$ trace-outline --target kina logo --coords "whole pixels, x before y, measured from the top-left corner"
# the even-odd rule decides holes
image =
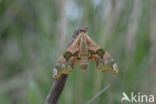
[[[126,101],[131,102],[129,98],[125,92],[121,93],[123,94],[123,96],[121,100],[121,102]]]
[[[151,103],[155,102],[155,98],[154,95],[150,94],[152,95],[141,94],[139,91],[137,94],[134,94],[134,92],[131,92],[131,96],[128,96],[124,91],[122,94],[123,96],[121,100],[121,102],[127,102],[125,101],[130,102],[140,102],[144,103],[142,102]]]

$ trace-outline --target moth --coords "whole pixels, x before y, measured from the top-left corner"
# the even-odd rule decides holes
[[[75,64],[79,64],[79,65],[82,70],[86,70],[88,66],[88,62],[91,61],[91,60],[96,62],[96,65],[97,69],[103,72],[107,71],[112,73],[117,74],[118,72],[118,68],[117,64],[114,60],[109,53],[104,50],[97,44],[88,36],[87,28],[81,28],[74,32],[73,39],[73,40],[69,45],[69,46],[65,52],[59,58],[57,63],[53,69],[53,78],[56,79],[61,78],[59,77],[63,74],[69,74],[73,69]]]

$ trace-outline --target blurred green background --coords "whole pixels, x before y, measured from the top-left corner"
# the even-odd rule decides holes
[[[43,104],[53,83],[52,74],[52,69],[60,56],[65,50],[72,39],[73,31],[81,27],[88,27],[89,36],[96,42],[104,49],[110,52],[119,65],[119,75],[117,76],[107,73],[98,72],[95,68],[95,63],[90,62],[89,70],[85,73],[77,67],[75,69],[69,76],[65,87],[59,100],[59,104],[83,104],[89,100],[108,84],[112,85],[100,96],[92,104],[121,104],[122,92],[126,92],[129,96],[131,92],[145,94],[156,94],[156,54],[156,0],[0,0],[0,104]]]

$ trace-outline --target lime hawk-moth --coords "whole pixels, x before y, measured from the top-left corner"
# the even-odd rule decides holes
[[[87,31],[89,29],[85,28],[81,28],[74,32],[73,39],[73,40],[69,45],[69,46],[66,51],[66,52],[63,53],[63,55],[61,55],[57,63],[53,69],[53,78],[56,79],[61,78],[59,77],[63,74],[68,74],[72,71],[73,67],[75,64],[79,64],[82,70],[83,68],[83,70],[87,69],[88,65],[88,61],[92,60],[96,62],[97,69],[103,72],[108,71],[112,73],[118,74],[118,68],[116,63],[109,53],[105,51],[89,37]]]

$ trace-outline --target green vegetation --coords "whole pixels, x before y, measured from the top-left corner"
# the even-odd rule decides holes
[[[79,28],[88,26],[88,31],[90,36],[107,51],[110,52],[119,65],[119,74],[118,76],[107,73],[103,73],[96,70],[96,65],[93,61],[89,63],[89,68],[85,73],[76,65],[74,71],[69,76],[65,87],[59,100],[59,104],[84,104],[101,91],[106,86],[110,84],[110,87],[103,93],[94,100],[93,104],[121,104],[122,92],[126,92],[128,95],[132,92],[136,93],[140,92],[144,94],[155,94],[156,98],[156,68],[156,54],[155,56],[156,48],[156,1],[154,0],[35,0],[0,0],[0,104],[43,104],[53,83],[52,74],[52,69],[60,55],[64,52],[72,38],[74,30]]]

